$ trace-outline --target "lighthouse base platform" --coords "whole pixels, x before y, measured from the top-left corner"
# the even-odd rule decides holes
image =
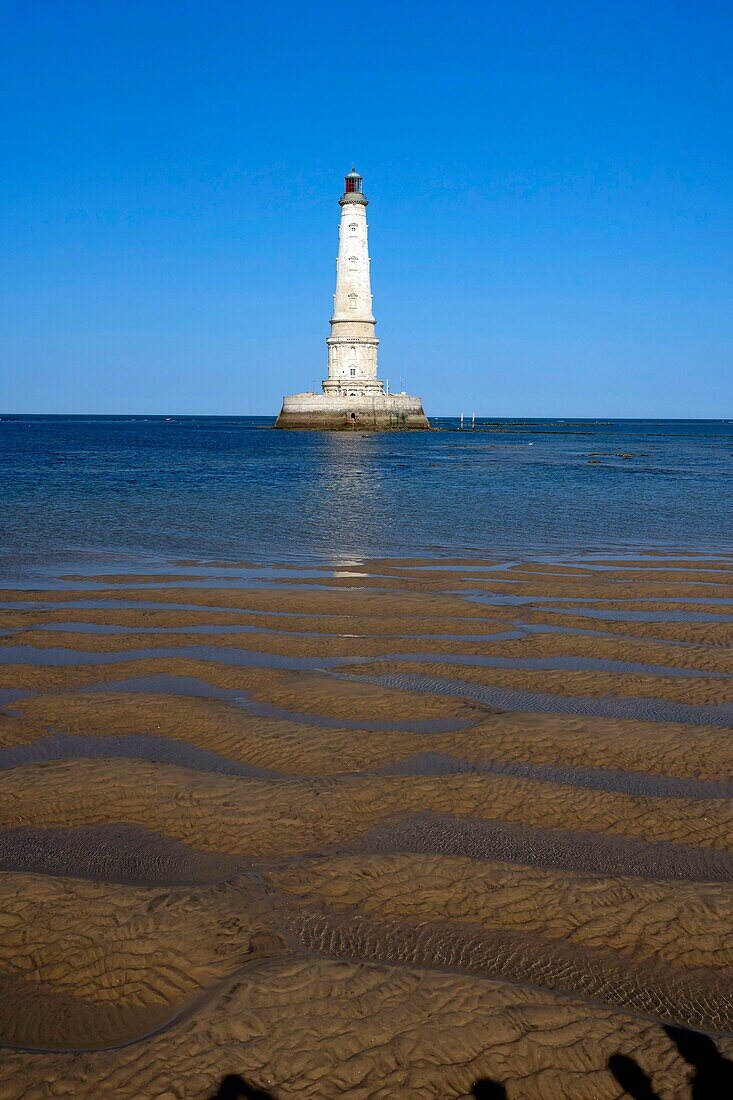
[[[358,395],[301,393],[284,397],[282,408],[275,424],[275,428],[323,431],[385,431],[430,429],[429,422],[424,412],[421,399],[404,393],[390,394]]]

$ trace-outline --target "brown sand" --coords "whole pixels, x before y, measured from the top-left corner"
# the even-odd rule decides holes
[[[464,666],[457,670],[456,666],[428,660],[423,662],[376,662],[360,666],[353,672],[370,677],[398,674],[406,675],[415,674],[448,679],[459,678],[463,681],[481,685],[491,685],[556,695],[607,697],[614,694],[630,697],[645,697],[663,699],[689,704],[706,705],[725,703],[733,701],[733,679],[667,677],[663,675],[598,673],[583,671],[534,671],[522,669],[513,670]]]
[[[472,640],[460,640],[444,635],[420,637],[409,637],[381,634],[362,637],[351,634],[322,634],[311,636],[295,633],[277,632],[201,634],[182,630],[157,633],[126,631],[110,634],[82,633],[78,631],[33,629],[18,631],[0,640],[0,656],[3,646],[27,645],[41,649],[66,648],[84,653],[115,653],[197,646],[228,648],[293,657],[328,659],[358,657],[385,658],[392,654],[448,654],[523,659],[547,659],[574,656],[600,661],[637,662],[651,666],[646,672],[661,677],[670,667],[699,674],[707,673],[733,675],[733,662],[730,651],[698,645],[682,646],[615,636],[603,637],[574,636],[561,633],[543,633],[507,640],[500,636],[495,641],[490,633],[471,635]],[[460,635],[460,623],[455,632]]]
[[[284,774],[313,776],[373,770],[426,751],[454,756],[476,765],[497,761],[563,765],[658,773],[672,777],[715,780],[733,775],[733,741],[716,728],[694,728],[695,753],[690,753],[690,726],[584,717],[507,713],[484,717],[464,730],[426,735],[405,731],[327,729],[301,722],[251,716],[239,706],[217,700],[139,693],[131,701],[130,694],[109,692],[38,695],[15,703],[12,710],[23,717],[0,717],[0,745],[26,744],[58,732],[98,738],[137,735],[143,730],[188,745],[205,748],[230,759]]]
[[[40,1100],[49,1096],[205,1099],[232,1072],[279,1097],[467,1097],[479,1077],[501,1082],[510,1098],[614,1098],[624,1093],[608,1062],[615,1054],[633,1058],[664,1100],[687,1096],[690,1068],[663,1026],[691,1027],[710,1034],[721,1057],[733,1058],[733,741],[726,725],[733,681],[733,615],[730,622],[606,620],[584,615],[584,609],[731,614],[722,600],[733,597],[733,563],[649,555],[635,561],[532,563],[486,572],[471,558],[443,571],[426,561],[375,560],[350,570],[365,577],[282,577],[275,587],[180,587],[200,575],[193,561],[191,577],[134,574],[72,578],[92,588],[0,593],[3,602],[40,601],[36,610],[0,610],[1,648],[24,646],[32,662],[0,663],[0,687],[26,693],[0,711],[0,1045],[0,1100]],[[602,701],[605,713],[546,713],[516,701],[522,691],[537,699]],[[115,635],[43,628],[77,622],[124,628]],[[265,632],[200,634],[188,627],[254,625]],[[277,658],[333,662],[328,669],[276,667]],[[113,601],[107,608],[66,609],[54,605],[76,599]],[[516,638],[491,637],[523,624],[550,628]],[[184,646],[210,647],[206,659],[160,652]],[[257,667],[240,667],[227,658],[226,649],[257,656]],[[486,703],[488,690],[513,698],[511,707]],[[491,604],[493,592],[530,601]],[[113,606],[122,600],[146,601],[146,610]]]

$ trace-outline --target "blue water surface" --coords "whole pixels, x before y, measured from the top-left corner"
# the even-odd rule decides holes
[[[162,561],[180,558],[249,559],[261,562],[356,562],[368,556],[471,554],[499,556],[654,548],[712,552],[733,550],[733,421],[479,420],[475,430],[459,431],[456,420],[435,420],[436,431],[403,433],[310,433],[273,430],[271,419],[231,417],[87,417],[3,416],[0,422],[0,568],[6,576],[26,566],[117,560]]]

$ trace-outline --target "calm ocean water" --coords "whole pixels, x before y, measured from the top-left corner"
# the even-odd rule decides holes
[[[442,431],[404,434],[299,433],[272,431],[270,418],[56,417],[4,416],[0,421],[0,568],[5,576],[46,566],[160,562],[178,557],[220,557],[270,562],[349,561],[372,555],[501,554],[553,553],[582,549],[635,550],[644,547],[733,551],[733,421],[480,420],[475,431],[457,431],[457,420],[435,420]]]

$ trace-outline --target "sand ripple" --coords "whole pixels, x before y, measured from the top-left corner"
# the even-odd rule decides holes
[[[357,578],[319,568],[258,571],[251,564],[205,563],[199,568],[56,578],[51,589],[0,591],[0,1045],[0,1100],[45,1100],[47,1096],[205,1099],[233,1072],[278,1097],[467,1097],[479,1077],[501,1082],[512,1099],[620,1100],[612,1057],[633,1057],[663,1100],[687,1096],[688,1067],[667,1024],[710,1033],[721,1058],[733,1056],[733,564],[659,555],[617,562],[588,557],[558,562],[376,561],[359,564]]]

